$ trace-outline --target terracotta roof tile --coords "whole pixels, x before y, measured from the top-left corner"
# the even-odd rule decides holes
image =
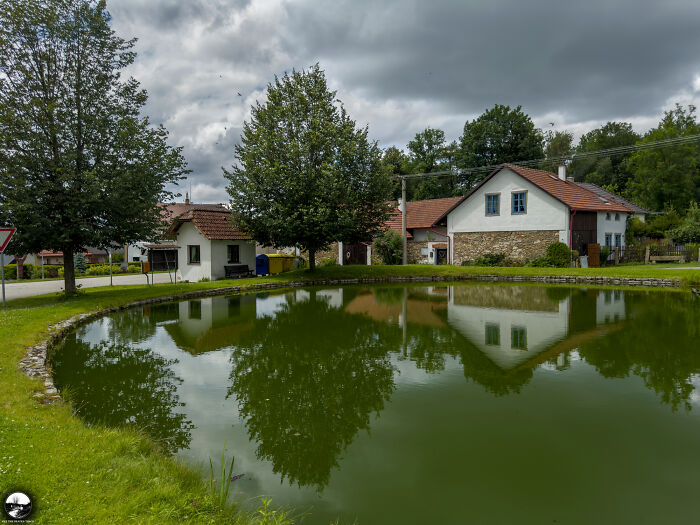
[[[442,217],[462,200],[462,197],[446,198],[407,202],[407,230],[419,228],[431,228],[437,225],[438,221]],[[402,226],[402,212],[397,208],[395,208],[388,219],[386,224],[389,229],[396,231],[400,233]],[[412,238],[411,232],[407,232],[407,237]]]
[[[250,240],[251,238],[246,234],[235,229],[233,225],[231,212],[222,207],[221,209],[215,209],[201,208],[191,204],[191,208],[176,219],[173,224],[172,231],[176,232],[182,223],[187,222],[192,222],[207,239],[214,240]]]
[[[505,167],[518,174],[573,209],[584,211],[606,211],[631,212],[631,209],[620,203],[608,200],[588,190],[573,182],[561,180],[557,175],[549,172],[527,168],[509,164],[505,164],[490,175],[487,180]]]

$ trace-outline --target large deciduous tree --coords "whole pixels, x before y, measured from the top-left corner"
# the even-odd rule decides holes
[[[626,161],[630,153],[609,156],[578,159],[574,157],[569,170],[576,179],[600,185],[617,187],[620,192],[625,191],[628,178],[628,174],[626,170]],[[603,126],[593,130],[583,135],[576,149],[576,153],[585,153],[632,145],[636,144],[641,137],[633,131],[631,123],[619,122],[608,122]]]
[[[636,151],[629,159],[626,166],[631,176],[627,186],[627,194],[637,202],[653,211],[660,211],[668,204],[681,211],[685,211],[692,201],[700,202],[700,146],[697,142],[693,143],[649,150]],[[666,111],[659,125],[645,134],[642,143],[693,135],[700,133],[700,125],[696,119],[694,106],[683,107],[677,104],[674,110]]]
[[[512,109],[508,106],[497,104],[472,121],[466,121],[456,157],[456,163],[459,168],[470,168],[526,160],[543,158],[543,136],[541,131],[535,127],[530,117],[522,111],[521,106]],[[481,180],[486,174],[473,174],[463,178],[462,182],[468,189]]]
[[[64,252],[65,290],[68,295],[75,292],[74,255],[86,246],[105,247],[154,238],[163,224],[158,203],[173,195],[165,189],[169,183],[175,183],[188,171],[179,149],[166,145],[167,131],[161,127],[154,127],[140,113],[148,97],[133,78],[121,79],[121,71],[135,60],[134,40],[127,41],[117,36],[110,27],[110,17],[104,1],[84,0],[0,0],[0,224],[12,224],[18,228],[15,248],[27,252],[49,249]]]
[[[315,254],[335,241],[352,242],[368,240],[383,227],[389,211],[386,201],[391,194],[391,183],[388,171],[382,167],[382,153],[376,143],[369,140],[367,127],[358,129],[336,97],[336,92],[328,89],[324,73],[317,64],[308,69],[287,74],[268,85],[266,103],[258,103],[252,108],[250,121],[244,123],[241,143],[235,149],[236,163],[231,170],[223,170],[229,182],[232,209],[238,226],[262,244],[276,247],[297,246],[308,251],[311,271],[315,268]]]

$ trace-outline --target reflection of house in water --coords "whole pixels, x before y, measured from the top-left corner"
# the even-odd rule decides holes
[[[253,328],[257,310],[256,303],[262,298],[251,295],[240,295],[228,297],[212,297],[180,302],[177,322],[166,324],[165,328],[178,347],[194,354],[216,350],[228,346],[236,344],[242,335]]]
[[[532,365],[575,348],[585,342],[611,330],[604,324],[625,319],[624,293],[620,291],[572,290],[563,288],[462,286],[454,288],[448,305],[448,323],[462,334],[493,362],[505,370]]]
[[[405,288],[395,288],[378,288],[371,290],[363,290],[347,303],[344,310],[348,313],[365,315],[372,318],[373,320],[403,326],[404,315],[409,323],[435,327],[446,327],[444,312],[447,306],[448,287],[425,287],[425,289],[413,288],[409,289],[404,296]]]

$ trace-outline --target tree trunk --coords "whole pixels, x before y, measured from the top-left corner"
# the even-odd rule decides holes
[[[16,276],[17,280],[20,280],[24,278],[23,272],[24,268],[24,262],[27,258],[27,254],[21,257],[15,254],[14,256],[17,267],[16,272]]]
[[[74,260],[74,253],[72,249],[63,249],[64,261],[64,286],[66,295],[73,295],[76,291],[75,277]]]
[[[310,249],[308,250],[309,258],[309,267],[310,271],[314,272],[316,268],[315,257],[316,249]]]

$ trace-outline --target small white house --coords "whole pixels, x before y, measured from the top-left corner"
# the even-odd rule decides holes
[[[447,233],[450,239],[451,259],[456,264],[474,259],[482,255],[502,253],[513,259],[528,260],[544,254],[549,244],[559,241],[585,255],[589,244],[620,248],[625,246],[626,217],[633,212],[628,206],[597,194],[567,178],[563,166],[558,174],[506,164],[497,169],[488,176],[447,213]]]
[[[175,218],[168,231],[170,235],[175,235],[178,254],[178,280],[194,282],[204,279],[216,280],[225,278],[227,267],[238,273],[242,267],[246,266],[248,270],[254,272],[256,252],[255,242],[246,234],[234,229],[231,211],[224,209],[201,208],[196,205],[191,205],[189,210]]]

